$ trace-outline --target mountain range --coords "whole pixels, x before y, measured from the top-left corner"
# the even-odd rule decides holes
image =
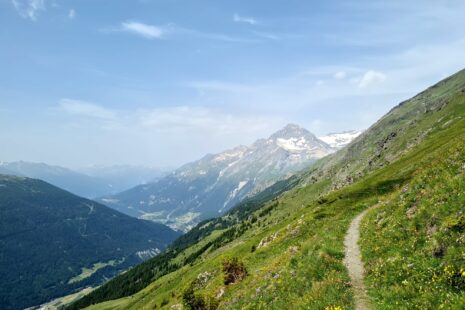
[[[77,171],[62,167],[50,165],[43,163],[36,163],[20,161],[14,162],[0,162],[0,172],[1,174],[40,179],[78,195],[88,198],[100,197],[105,195],[117,193],[132,187],[143,183],[153,181],[167,172],[161,169],[138,166],[129,166],[125,165],[104,167],[94,166],[83,168]]]
[[[71,305],[70,309],[139,309],[147,308],[168,309],[301,309],[356,309],[361,286],[366,285],[367,299],[374,309],[462,309],[465,299],[463,263],[465,220],[463,212],[465,181],[465,69],[396,106],[344,148],[315,162],[306,169],[274,184],[262,192],[246,199],[220,217],[204,221],[176,240],[165,252],[120,275]],[[359,222],[360,236],[359,244],[364,267],[345,262],[349,226]],[[350,276],[355,267],[362,277],[355,284]]]
[[[138,186],[118,194],[99,198],[100,202],[121,212],[140,218],[154,221],[168,225],[174,229],[187,231],[204,219],[220,215],[250,195],[259,192],[277,181],[288,177],[306,167],[317,160],[334,152],[336,150],[305,129],[294,124],[290,124],[266,139],[260,139],[249,146],[240,146],[218,154],[209,154],[197,161],[184,165],[170,174],[153,182]],[[345,140],[357,135],[353,134]]]
[[[0,175],[0,309],[21,309],[39,304],[53,298],[65,295],[87,286],[94,286],[137,263],[156,255],[180,234],[163,225],[130,217],[93,201],[79,197],[40,180],[14,176]]]

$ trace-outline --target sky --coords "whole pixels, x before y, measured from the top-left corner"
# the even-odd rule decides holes
[[[227,0],[0,0],[0,161],[25,160],[60,165],[73,168],[94,165],[132,164],[159,167],[175,167],[195,159],[268,136],[288,123],[297,123],[318,135],[354,129],[366,129],[394,106],[443,78],[465,68],[465,1],[429,0],[391,1]]]

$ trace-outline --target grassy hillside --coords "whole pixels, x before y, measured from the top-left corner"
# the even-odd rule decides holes
[[[70,293],[80,288],[97,284],[123,270],[142,261],[137,252],[155,248],[163,249],[180,234],[162,225],[132,218],[92,201],[79,197],[39,180],[26,178],[0,175],[0,309],[22,309],[29,306],[33,306]]]
[[[381,309],[395,305],[401,295],[394,275],[387,286],[379,272],[388,272],[387,264],[379,261],[392,253],[399,255],[411,255],[413,261],[416,251],[405,249],[415,244],[407,229],[397,232],[388,224],[384,230],[374,227],[373,218],[408,187],[415,182],[437,184],[443,184],[450,180],[450,175],[433,172],[431,163],[442,160],[449,164],[445,156],[464,149],[465,121],[465,71],[462,71],[395,108],[348,147],[332,156],[321,161],[301,176],[300,185],[274,199],[260,202],[240,221],[211,230],[211,223],[205,223],[196,230],[208,229],[208,234],[202,235],[198,242],[174,252],[167,262],[183,262],[166,274],[152,274],[150,285],[133,295],[95,305],[91,309],[107,309],[180,308],[189,304],[195,309],[215,308],[274,309],[304,308],[315,309],[352,309],[354,305],[348,274],[343,263],[344,254],[343,241],[345,233],[353,217],[368,207],[382,205],[369,216],[364,232],[371,238],[363,240],[362,250],[369,267],[368,282],[372,296]],[[463,220],[455,211],[439,211],[455,234],[434,241],[448,248],[447,253],[462,253],[465,248],[457,240]],[[236,272],[237,280],[235,284],[225,284],[224,264],[231,265],[235,258],[239,259],[236,270],[242,270],[241,261],[247,271]],[[97,291],[79,305],[83,306],[108,299]],[[438,303],[445,302],[450,291],[463,289],[457,285],[438,295]],[[104,287],[107,291],[127,284],[119,276],[112,284]],[[423,232],[430,224],[425,220],[414,222],[413,227]],[[457,264],[446,270],[455,280],[461,271]],[[439,179],[425,177],[418,181],[422,171],[433,173]],[[396,214],[386,213],[385,218],[397,224]],[[438,259],[429,254],[423,267]],[[459,291],[455,296],[454,304],[459,304],[463,298]],[[464,164],[458,154],[454,163],[459,166]],[[404,265],[391,263],[388,268],[399,268]],[[419,304],[412,296],[410,306]],[[394,245],[402,237],[408,241]],[[430,294],[434,297],[435,289],[431,285]],[[394,202],[391,208],[402,208]],[[396,240],[391,234],[401,234]],[[228,221],[228,215],[219,221]],[[459,200],[454,208],[460,208]],[[398,213],[405,212],[406,205]],[[460,193],[459,187],[454,191]]]
[[[371,212],[364,222],[361,243],[364,261],[367,267],[367,281],[375,309],[397,309],[401,308],[416,309],[465,309],[465,153],[464,131],[461,131],[457,138],[451,140],[433,156],[415,171],[414,177],[399,190],[389,197],[376,209]]]
[[[141,264],[113,279],[76,303],[70,307],[74,309],[78,309],[91,304],[103,301],[131,295],[139,291],[149,285],[153,280],[192,263],[207,250],[213,248],[218,248],[230,242],[242,234],[249,228],[245,222],[256,210],[261,208],[267,201],[275,199],[279,195],[295,186],[298,179],[294,177],[287,180],[280,181],[254,197],[245,201],[229,212],[226,216],[201,222],[198,226],[180,237],[165,251],[156,257]],[[266,209],[260,211],[264,214],[270,211],[271,206]]]
[[[317,182],[322,179],[331,179],[330,189],[336,189],[355,182],[368,173],[386,166],[400,158],[415,146],[421,143],[434,129],[435,124],[443,124],[447,122],[452,122],[463,114],[463,107],[458,103],[451,103],[452,98],[462,93],[465,86],[465,72],[463,70],[438,83],[410,99],[399,104],[345,148],[338,152],[321,160],[310,170],[306,172],[304,178],[307,184]],[[450,107],[456,107],[457,111]]]

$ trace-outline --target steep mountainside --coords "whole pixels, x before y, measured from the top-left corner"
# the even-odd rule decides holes
[[[344,236],[352,219],[363,210],[373,206],[380,206],[371,211],[363,229],[362,250],[368,273],[367,284],[373,306],[382,309],[415,308],[435,309],[439,308],[460,309],[465,303],[463,268],[463,208],[465,139],[465,69],[395,108],[348,146],[335,154],[321,160],[304,173],[279,185],[286,193],[275,190],[255,202],[240,205],[221,218],[202,223],[178,240],[167,252],[114,279],[72,306],[74,308],[109,300],[90,309],[183,308],[203,307],[213,309],[264,308],[287,309],[354,309],[353,295],[344,263]]]
[[[39,304],[82,287],[95,284],[161,251],[180,234],[161,224],[135,219],[92,201],[79,197],[39,180],[12,176],[0,175],[0,279],[0,304],[2,309],[20,309]]]
[[[331,153],[333,149],[306,130],[296,125],[289,125],[268,138],[259,140],[250,146],[242,146],[214,155],[208,155],[198,161],[185,165],[169,175],[153,183],[142,185],[116,195],[102,198],[101,202],[126,214],[163,223],[177,229],[188,230],[203,219],[220,215],[252,193],[260,191],[278,180],[286,177],[306,167],[314,161]]]
[[[338,152],[319,161],[305,176],[306,183],[311,183],[323,179],[331,179],[331,189],[339,188],[354,182],[370,172],[386,166],[398,159],[412,148],[422,142],[438,124],[445,122],[452,123],[461,119],[461,115],[448,114],[442,115],[443,111],[456,96],[463,93],[464,83],[464,72],[460,72],[444,80],[422,92],[410,99],[399,104],[372,126],[355,139],[352,143]]]

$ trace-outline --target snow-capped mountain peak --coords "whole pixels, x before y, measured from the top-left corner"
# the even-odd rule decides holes
[[[271,185],[277,181],[305,168],[313,162],[335,151],[327,144],[305,129],[297,125],[289,124],[266,139],[260,139],[249,146],[241,146],[216,154],[210,154],[197,161],[185,165],[176,170],[172,174],[153,183],[138,187],[115,196],[107,197],[102,202],[127,214],[167,224],[171,227],[177,229],[187,230],[203,219],[225,212],[249,195]]]
[[[304,128],[292,123],[287,125],[283,128],[276,132],[270,136],[270,139],[285,138],[306,137],[312,137],[316,138],[313,134]]]

